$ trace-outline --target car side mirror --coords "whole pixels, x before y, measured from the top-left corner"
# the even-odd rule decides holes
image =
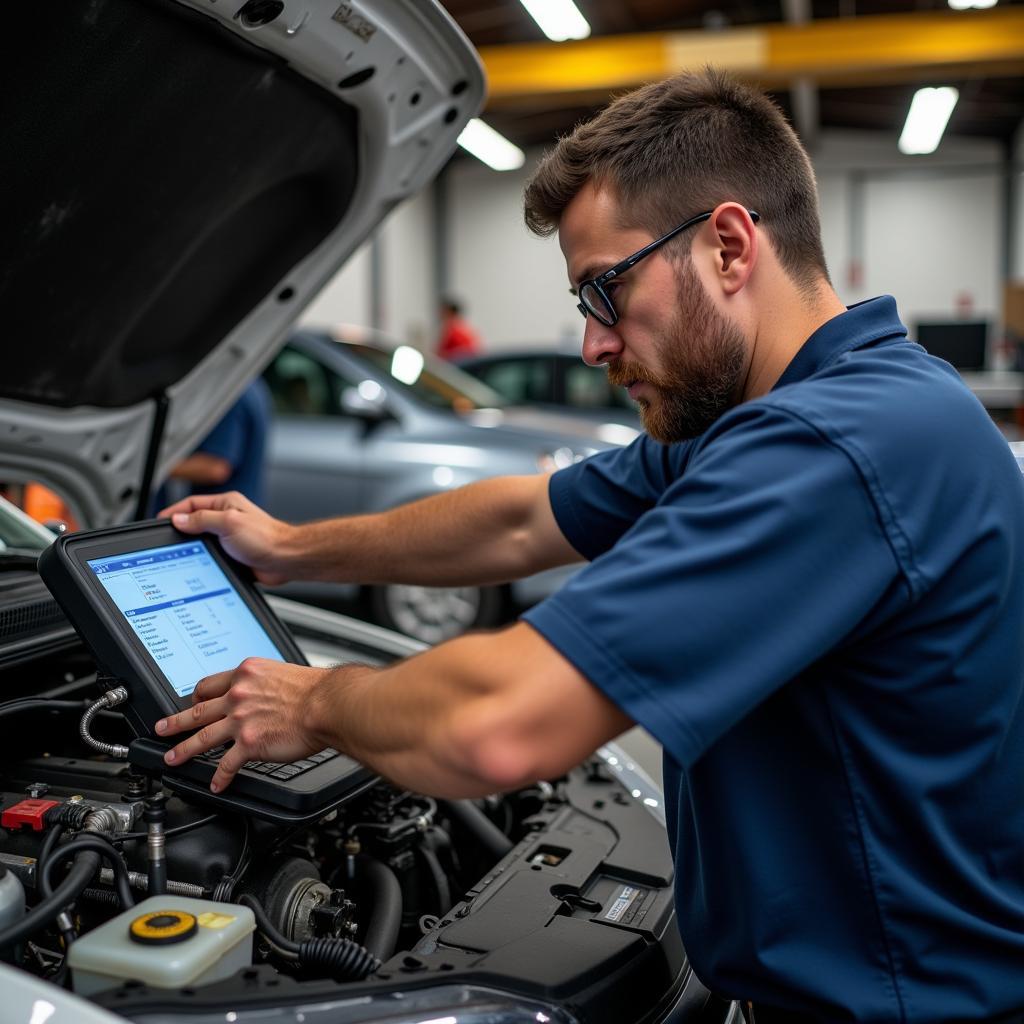
[[[388,414],[386,394],[383,389],[372,382],[368,381],[359,387],[348,387],[342,390],[339,399],[339,405],[342,412],[348,415],[368,421],[378,422],[386,418]],[[365,385],[374,384],[376,391]]]

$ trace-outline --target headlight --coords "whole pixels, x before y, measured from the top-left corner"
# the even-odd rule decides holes
[[[135,1010],[131,1018],[141,1024],[224,1024],[225,1020],[238,1024],[396,1024],[579,1024],[578,1019],[560,1008],[488,989],[459,985],[445,985],[416,991],[398,991],[357,998],[339,998],[317,1001],[306,998],[292,1006],[240,1008],[190,1013]]]

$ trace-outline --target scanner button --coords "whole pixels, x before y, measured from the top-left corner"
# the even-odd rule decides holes
[[[270,773],[273,778],[284,779],[289,779],[300,773],[300,769],[292,765],[284,765],[276,770],[275,770]]]
[[[316,767],[317,762],[316,762],[311,759],[308,760],[305,759],[292,762],[295,767],[302,771],[304,771]]]

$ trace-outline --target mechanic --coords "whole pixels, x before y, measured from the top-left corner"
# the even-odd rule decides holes
[[[677,917],[692,966],[710,989],[743,1000],[748,1019],[772,1023],[1024,1021],[1024,482],[1006,443],[953,369],[908,340],[889,296],[844,308],[829,282],[820,237],[816,187],[808,158],[778,109],[762,94],[709,69],[628,93],[556,145],[526,189],[526,223],[538,233],[557,233],[586,325],[582,353],[639,401],[647,433],[629,447],[603,452],[549,477],[493,479],[385,513],[295,527],[273,519],[236,494],[190,499],[166,511],[184,532],[211,531],[266,584],[297,578],[444,585],[495,583],[580,559],[590,561],[565,587],[504,631],[460,637],[391,667],[316,669],[255,660],[199,683],[195,707],[160,724],[165,735],[203,727],[167,754],[171,764],[230,740],[213,785],[222,789],[247,758],[285,761],[333,744],[402,786],[446,797],[473,797],[559,775],[636,722],[662,742],[669,831],[676,861]],[[906,236],[907,261],[927,260]]]
[[[175,465],[170,474],[170,480],[186,486],[191,494],[211,494],[227,489],[240,492],[253,502],[260,503],[263,499],[263,484],[265,472],[265,450],[271,415],[272,403],[268,385],[259,377],[252,382],[199,444],[195,450]],[[162,487],[156,498],[158,508],[167,501],[166,493],[174,487],[174,483]]]

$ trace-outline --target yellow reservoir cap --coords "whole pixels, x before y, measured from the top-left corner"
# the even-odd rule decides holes
[[[175,943],[183,941],[194,935],[198,927],[197,918],[192,914],[178,909],[161,909],[136,917],[129,926],[129,936],[133,941],[146,945],[158,945]]]

